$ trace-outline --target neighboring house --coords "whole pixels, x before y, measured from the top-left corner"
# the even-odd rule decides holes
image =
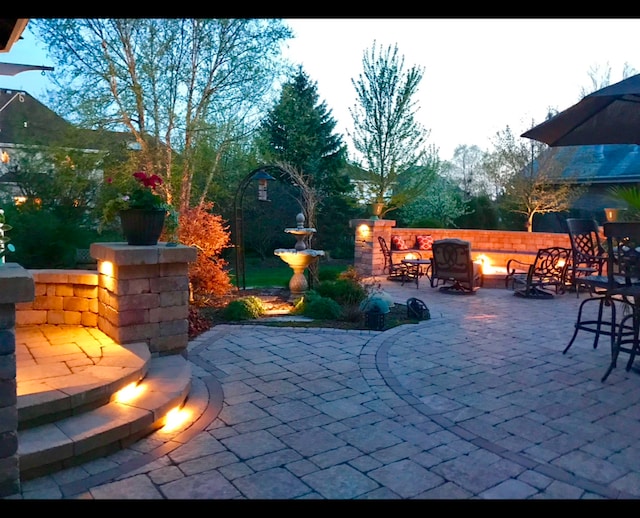
[[[7,190],[7,186],[14,197],[20,194],[15,183],[16,166],[20,155],[37,153],[49,148],[61,148],[80,149],[88,153],[111,154],[125,160],[127,150],[137,148],[134,139],[129,133],[90,130],[78,128],[58,115],[25,91],[0,88],[0,187],[4,184],[3,192]],[[102,171],[96,170],[95,175],[101,175]]]
[[[573,205],[569,213],[552,213],[536,218],[535,231],[566,231],[565,221],[566,217],[592,217],[601,223],[605,220],[604,209],[609,207],[614,208],[623,208],[625,204],[610,195],[609,190],[612,186],[623,185],[640,185],[640,146],[636,145],[610,145],[572,146],[548,148],[540,158],[534,162],[534,172],[540,167],[550,171],[549,176],[558,177],[560,181],[575,182],[586,187],[586,191]]]

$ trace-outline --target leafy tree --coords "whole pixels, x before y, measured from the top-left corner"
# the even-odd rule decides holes
[[[456,184],[446,176],[438,176],[425,192],[414,201],[403,207],[400,212],[406,225],[410,227],[425,227],[434,226],[446,228],[456,227],[455,220],[470,212],[464,194]]]
[[[350,110],[354,123],[353,144],[364,160],[364,173],[360,179],[371,187],[367,202],[385,202],[383,215],[416,199],[432,179],[431,175],[415,174],[426,170],[420,168],[427,154],[425,143],[429,133],[414,119],[418,108],[414,99],[424,71],[416,65],[405,71],[403,57],[399,55],[397,45],[381,49],[374,43],[370,50],[363,54],[363,71],[357,81],[352,79],[358,102]]]
[[[459,228],[480,229],[501,229],[498,209],[495,202],[486,194],[482,194],[469,199],[466,205],[467,213],[460,216],[455,220],[455,226]]]
[[[278,19],[34,19],[29,24],[48,47],[49,54],[57,63],[54,79],[59,88],[55,100],[59,108],[87,127],[125,130],[134,136],[139,151],[132,155],[135,163],[129,170],[142,169],[163,179],[167,201],[183,211],[204,200],[217,171],[215,167],[200,169],[197,161],[199,145],[203,142],[216,145],[212,164],[219,164],[231,143],[244,138],[257,123],[262,112],[261,99],[267,100],[274,80],[281,73],[281,43],[291,35],[290,30]],[[197,172],[205,175],[204,182],[195,182]],[[194,182],[203,187],[201,192],[194,193]]]
[[[28,268],[68,268],[74,266],[76,248],[87,248],[96,237],[91,211],[100,176],[96,171],[101,162],[99,155],[69,149],[53,148],[47,152],[23,154],[11,168],[10,175],[14,181],[17,192],[5,192],[2,197],[8,201],[4,206],[9,215],[12,227],[12,241],[17,251],[10,258]],[[26,201],[14,207],[11,197],[17,194],[24,197]]]
[[[533,141],[516,140],[509,126],[498,132],[493,140],[495,148],[490,164],[508,175],[508,180],[505,187],[505,194],[502,201],[503,207],[510,211],[524,215],[526,219],[526,228],[528,232],[533,232],[533,219],[536,214],[542,214],[565,211],[569,209],[573,200],[581,194],[582,189],[565,181],[559,181],[561,170],[560,166],[548,154],[540,153],[544,145]],[[538,154],[538,167],[534,170],[534,157]]]
[[[467,198],[485,192],[486,186],[482,167],[483,151],[477,146],[460,145],[455,148],[449,171],[450,177],[457,182]]]

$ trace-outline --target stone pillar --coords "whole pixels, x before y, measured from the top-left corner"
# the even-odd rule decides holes
[[[0,265],[0,497],[16,494],[20,492],[20,476],[18,450],[18,434],[17,391],[16,368],[15,332],[15,307],[16,303],[33,301],[35,294],[34,282],[30,272],[14,262]]]
[[[378,236],[382,236],[390,247],[391,228],[395,227],[396,220],[372,219],[354,219],[349,222],[350,226],[355,232],[355,240],[354,267],[357,273],[365,277],[377,275],[383,275],[384,259],[378,241]]]
[[[97,260],[98,279],[98,328],[119,344],[146,341],[152,354],[160,355],[180,353],[185,355],[188,342],[188,325],[189,291],[188,264],[196,260],[197,253],[195,248],[180,245],[168,246],[162,242],[154,246],[141,246],[129,245],[123,242],[91,243],[91,256]]]

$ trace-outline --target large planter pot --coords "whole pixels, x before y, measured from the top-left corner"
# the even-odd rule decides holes
[[[371,206],[372,214],[370,219],[379,219],[382,213],[385,204],[382,202],[375,202],[371,204]]]
[[[166,214],[165,210],[128,209],[119,212],[123,234],[129,245],[156,245],[163,229]]]

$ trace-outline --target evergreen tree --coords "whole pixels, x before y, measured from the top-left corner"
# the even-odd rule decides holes
[[[355,207],[347,194],[352,190],[346,170],[346,149],[342,135],[335,133],[336,122],[326,104],[318,99],[317,87],[300,67],[293,78],[283,86],[281,96],[262,124],[257,141],[260,154],[266,163],[286,163],[302,173],[318,196],[318,210],[316,214],[307,214],[306,224],[317,228],[315,247],[322,247],[332,251],[334,255],[349,254],[346,250],[342,252],[336,250],[344,244],[343,236],[352,234],[348,226],[349,219],[354,216]],[[293,178],[282,178],[287,183]]]

